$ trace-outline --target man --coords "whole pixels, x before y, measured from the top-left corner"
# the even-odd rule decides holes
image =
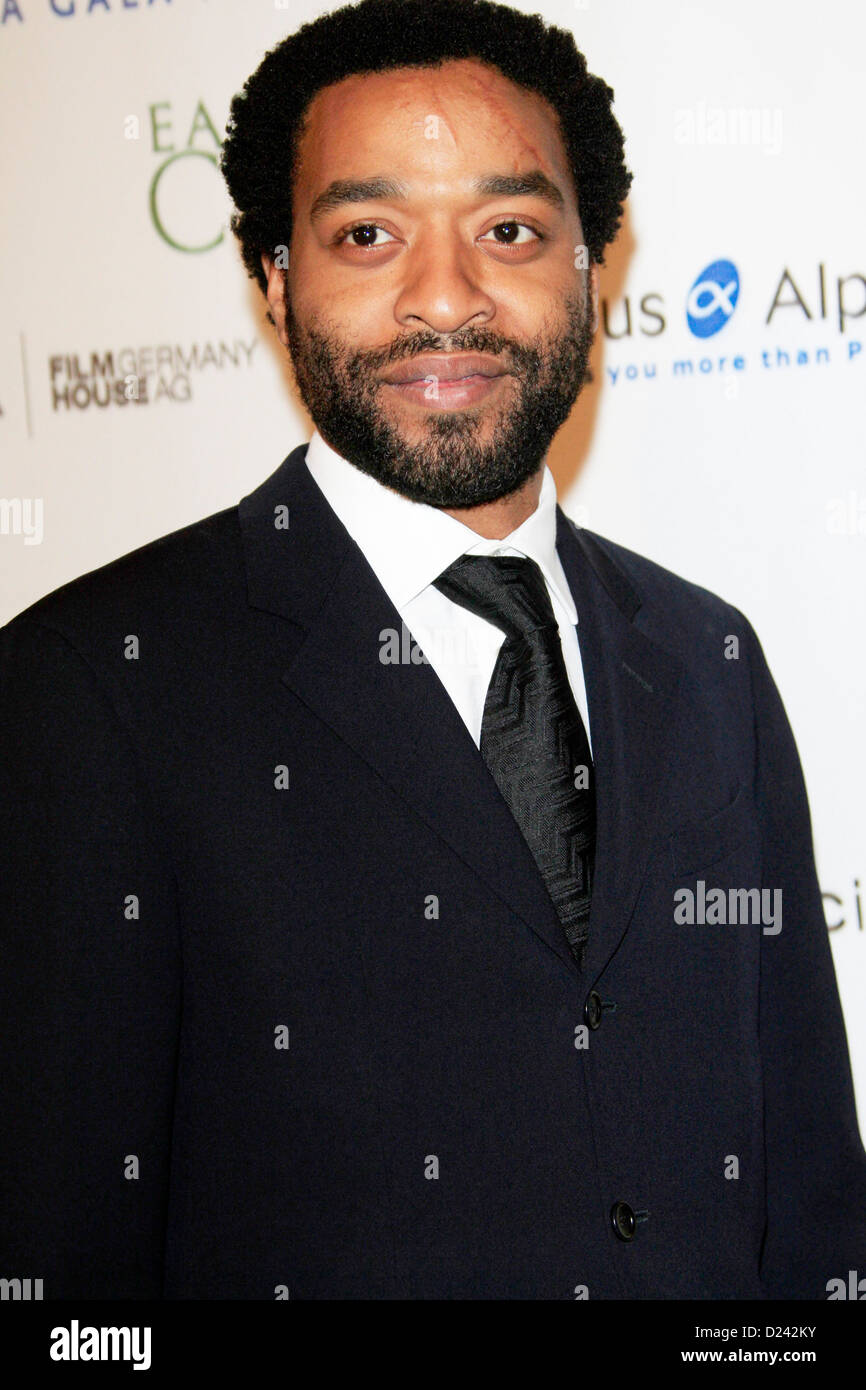
[[[317,432],[239,505],[153,543],[45,597],[3,630],[5,994],[4,1268],[44,1279],[45,1297],[385,1299],[825,1298],[829,1280],[866,1266],[866,1172],[798,758],[782,704],[748,620],[724,601],[572,523],[559,511],[545,453],[579,393],[597,320],[597,267],[616,232],[629,182],[609,87],[589,73],[570,36],[507,8],[469,0],[367,0],[308,25],[269,54],[233,105],[223,162],[244,262],[262,288]]]

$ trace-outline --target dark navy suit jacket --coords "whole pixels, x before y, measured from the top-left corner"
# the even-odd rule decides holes
[[[866,1162],[857,1129],[845,1035],[816,875],[806,794],[789,723],[755,635],[743,615],[720,599],[557,515],[559,554],[577,605],[597,780],[598,840],[587,965],[578,972],[536,865],[467,730],[430,664],[383,665],[380,632],[401,622],[371,569],[308,475],[302,447],[244,501],[71,582],[19,615],[1,632],[3,753],[1,1275],[44,1279],[45,1298],[412,1299],[825,1298],[827,1281],[866,1268]],[[757,923],[685,925],[674,920],[676,891],[712,887],[782,890],[782,931]],[[638,1214],[632,1240],[622,1240],[610,1216],[618,1202]]]

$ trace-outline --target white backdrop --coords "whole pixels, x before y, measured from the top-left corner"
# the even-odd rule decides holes
[[[866,379],[866,186],[862,177],[866,12],[853,0],[825,0],[818,11],[804,0],[539,0],[521,7],[572,28],[590,66],[613,86],[634,179],[626,223],[603,276],[606,319],[593,359],[594,379],[551,451],[561,502],[578,520],[732,600],[754,623],[786,702],[809,785],[818,862],[863,1117],[866,1112],[866,855],[863,802],[866,699],[866,485],[862,421]],[[5,208],[0,335],[0,622],[68,579],[239,499],[270,473],[311,428],[291,394],[289,373],[227,227],[228,203],[215,162],[231,97],[274,42],[328,6],[309,0],[0,0],[0,170]],[[123,402],[123,379],[139,373],[147,378],[147,400]]]

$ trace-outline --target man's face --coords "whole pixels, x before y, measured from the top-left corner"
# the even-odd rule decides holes
[[[412,499],[450,508],[475,506],[507,496],[538,471],[554,434],[566,418],[583,382],[597,319],[596,267],[588,271],[575,192],[556,115],[546,102],[475,59],[440,66],[353,76],[320,91],[309,106],[295,185],[288,271],[264,257],[269,303],[281,339],[291,354],[300,393],[318,429],[329,444],[355,465]]]

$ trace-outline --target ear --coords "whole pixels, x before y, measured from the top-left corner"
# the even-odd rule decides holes
[[[598,310],[599,300],[599,270],[598,265],[594,260],[591,264],[589,272],[589,286],[592,303],[592,331],[593,337],[597,333],[599,321],[599,314]]]
[[[275,325],[280,341],[287,347],[287,339],[285,325],[285,280],[284,269],[264,251],[261,255],[261,264],[267,280],[266,298],[269,306],[271,318]]]

